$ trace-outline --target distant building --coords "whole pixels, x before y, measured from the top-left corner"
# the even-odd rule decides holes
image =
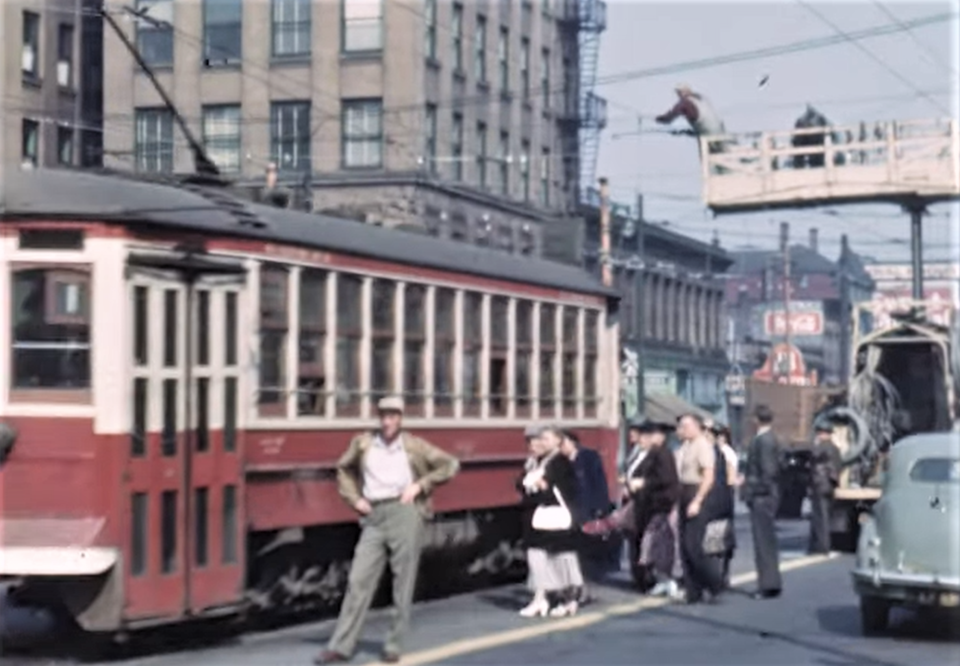
[[[585,125],[602,123],[603,100],[581,105],[579,44],[585,30],[602,31],[603,24],[583,20],[588,15],[604,16],[601,0],[551,1],[339,0],[139,0],[150,19],[123,21],[123,26],[222,172],[253,188],[263,185],[268,164],[277,165],[280,185],[296,193],[297,202],[318,211],[390,227],[419,228],[422,232],[518,253],[540,254],[542,225],[576,208],[579,183],[579,132]],[[117,36],[108,31],[104,40],[108,79],[107,117],[113,119],[105,136],[110,166],[147,172],[190,172],[192,158],[171,115]]]
[[[718,276],[733,262],[720,245],[704,243],[666,229],[664,224],[647,220],[643,226],[643,253],[640,252],[636,213],[618,206],[611,216],[611,255],[614,285],[620,293],[620,329],[625,364],[632,365],[642,336],[644,389],[647,395],[662,394],[673,395],[710,412],[720,414],[725,404],[723,380],[729,368],[725,345],[724,283]],[[567,227],[555,227],[545,240],[548,255],[581,264],[599,277],[601,273],[600,250],[600,215],[597,206],[583,205],[578,220],[570,220]],[[562,258],[556,248],[561,244],[563,248]]]
[[[816,370],[820,383],[844,383],[848,370],[852,304],[870,300],[874,285],[859,256],[851,251],[844,235],[840,259],[833,261],[819,254],[815,228],[807,245],[793,245],[790,249],[791,284],[789,314],[791,340],[801,351],[808,369]],[[783,276],[783,257],[780,252],[767,250],[731,251],[734,263],[726,274],[726,296],[731,324],[732,357],[747,373],[761,366],[774,343],[784,341],[788,331]]]
[[[3,97],[0,133],[0,168],[36,168],[56,166],[97,166],[101,163],[102,126],[102,19],[96,14],[102,3],[90,0],[1,0],[0,5],[0,25],[3,29],[0,47],[0,93]]]

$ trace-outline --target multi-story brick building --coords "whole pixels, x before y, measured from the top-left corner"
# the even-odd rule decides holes
[[[580,124],[578,38],[582,0],[178,0],[139,0],[138,7],[148,19],[125,22],[128,34],[222,171],[251,186],[262,183],[269,163],[278,166],[280,183],[305,194],[314,209],[391,226],[418,225],[429,233],[503,247],[516,252],[539,252],[541,222],[574,208],[578,189],[578,131]],[[104,40],[107,82],[105,138],[107,165],[145,171],[191,171],[191,155],[169,112],[117,36],[108,32]]]
[[[95,166],[100,160],[102,85],[102,54],[101,21],[96,12],[97,3],[87,0],[3,0],[0,4],[0,118],[0,168],[33,168],[60,165]]]

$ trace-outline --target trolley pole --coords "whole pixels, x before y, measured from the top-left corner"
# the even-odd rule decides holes
[[[599,182],[600,212],[600,240],[601,246],[600,251],[602,283],[606,286],[612,286],[611,249],[610,226],[610,215],[608,182],[605,177],[600,177]]]
[[[914,301],[924,301],[924,289],[922,231],[923,216],[925,212],[924,206],[919,203],[913,203],[907,207],[911,217],[911,253],[912,275],[912,297]]]
[[[637,313],[637,324],[636,349],[638,370],[637,383],[637,396],[638,412],[641,417],[646,416],[645,411],[645,352],[647,291],[645,248],[644,200],[642,194],[637,194],[637,212],[636,245],[640,263],[638,275],[635,279],[639,282],[640,298],[636,301]]]
[[[789,241],[789,223],[783,221],[780,226],[780,242],[783,259],[783,295],[785,327],[785,341],[788,347],[791,345],[790,297],[791,285],[791,275]],[[788,367],[787,370],[788,377],[791,369]]]

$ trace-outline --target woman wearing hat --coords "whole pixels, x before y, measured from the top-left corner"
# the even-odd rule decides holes
[[[577,552],[579,535],[571,508],[577,505],[577,479],[572,463],[559,451],[564,434],[557,428],[528,427],[525,432],[531,454],[518,487],[522,494],[522,503],[527,509],[524,515],[524,538],[530,575],[529,583],[534,593],[533,601],[519,612],[523,617],[561,616],[575,614],[578,609],[578,602],[584,583]]]

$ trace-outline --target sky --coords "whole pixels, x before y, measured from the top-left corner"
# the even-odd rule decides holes
[[[693,139],[665,134],[652,118],[670,108],[676,99],[673,88],[683,82],[707,98],[721,115],[729,132],[789,129],[810,102],[836,126],[871,121],[958,117],[958,21],[950,21],[857,41],[868,53],[847,41],[836,46],[665,75],[646,76],[616,83],[603,83],[605,76],[824,37],[907,21],[926,16],[960,11],[960,0],[941,2],[901,1],[814,2],[806,0],[771,0],[764,2],[650,2],[643,0],[608,0],[606,32],[601,37],[597,93],[608,100],[608,125],[602,135],[596,175],[608,177],[612,199],[630,205],[642,191],[646,220],[667,221],[667,228],[708,241],[716,230],[725,249],[777,248],[779,222],[789,222],[791,243],[806,243],[810,227],[818,228],[820,252],[833,259],[839,255],[841,233],[847,233],[854,251],[881,261],[909,261],[909,216],[893,205],[869,205],[753,213],[713,218],[702,202],[699,156]],[[934,205],[924,223],[925,261],[960,260],[960,203]],[[686,121],[678,118],[672,128],[686,128]]]

